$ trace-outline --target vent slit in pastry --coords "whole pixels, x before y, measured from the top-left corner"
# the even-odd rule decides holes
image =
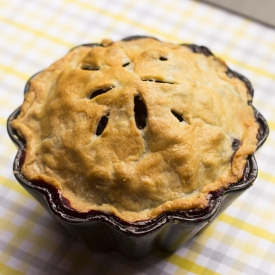
[[[113,88],[115,87],[112,86],[108,86],[110,87],[101,88],[94,91],[92,93],[90,96],[90,99],[96,98],[95,97],[105,93],[112,89]]]
[[[176,112],[172,110],[171,111],[171,112],[179,121],[180,122],[184,121],[183,117],[181,116],[183,115],[181,115]]]
[[[98,71],[99,69],[100,68],[95,65],[87,64],[83,64],[81,67],[82,71],[83,70]]]
[[[101,118],[97,127],[96,134],[98,136],[102,134],[108,123],[108,116],[110,114],[106,114],[108,115],[105,115],[102,117]]]
[[[138,94],[134,99],[134,109],[136,125],[138,129],[142,129],[146,127],[147,113],[147,109],[145,104]]]
[[[174,83],[162,80],[150,78],[143,78],[142,81],[146,81],[158,83],[170,84],[174,84]]]

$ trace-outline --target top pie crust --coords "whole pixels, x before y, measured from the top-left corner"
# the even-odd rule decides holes
[[[210,192],[226,187],[237,182],[242,176],[247,157],[256,151],[258,126],[255,119],[253,109],[247,102],[252,100],[244,82],[235,77],[230,78],[226,73],[228,68],[223,61],[215,57],[193,52],[187,46],[164,43],[151,38],[142,38],[129,41],[113,42],[105,39],[101,45],[92,47],[82,46],[76,48],[32,79],[19,115],[11,124],[21,138],[27,142],[26,156],[22,169],[23,175],[30,181],[41,180],[57,188],[77,211],[99,210],[114,214],[124,220],[131,222],[153,218],[165,211],[182,210],[206,207],[208,203],[207,196]],[[136,107],[141,101],[143,106],[140,110]]]

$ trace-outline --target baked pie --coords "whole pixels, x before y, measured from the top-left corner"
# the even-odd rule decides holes
[[[223,190],[237,183],[242,179],[247,159],[254,153],[258,146],[259,125],[252,104],[253,90],[248,80],[242,76],[230,70],[222,60],[216,57],[205,47],[192,45],[165,43],[151,37],[132,37],[116,42],[106,39],[100,44],[87,44],[72,49],[67,55],[36,75],[29,81],[24,102],[17,117],[10,123],[20,139],[25,141],[24,158],[20,172],[30,182],[44,183],[58,190],[66,207],[78,213],[87,213],[97,211],[114,215],[123,221],[132,223],[156,218],[163,213],[208,208],[210,194],[219,190]]]

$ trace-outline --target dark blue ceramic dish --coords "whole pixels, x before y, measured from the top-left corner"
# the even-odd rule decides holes
[[[166,212],[154,219],[130,223],[126,222],[111,214],[98,211],[91,211],[87,213],[80,213],[70,207],[59,191],[43,182],[29,182],[21,172],[21,167],[24,161],[26,143],[19,138],[16,132],[10,125],[10,121],[16,118],[20,111],[20,107],[10,115],[7,124],[7,129],[11,139],[19,147],[14,163],[14,173],[18,182],[51,213],[55,219],[66,227],[73,235],[77,236],[80,240],[94,251],[104,252],[107,251],[117,251],[129,258],[136,259],[142,258],[146,256],[156,249],[163,248],[170,251],[175,251],[178,246],[188,241],[247,189],[251,186],[257,176],[258,169],[254,155],[248,156],[242,179],[238,183],[230,185],[227,189],[223,189],[210,193],[208,197],[209,203],[208,207],[201,209],[197,209],[186,211],[180,211]],[[262,115],[254,108],[255,117],[259,124],[258,141],[258,148],[263,144],[267,137],[269,132],[268,126]],[[237,77],[246,84],[249,93],[253,96],[253,89],[249,81],[244,77],[228,68],[227,73],[229,77]],[[206,47],[188,44],[188,47],[197,53],[202,53],[206,55],[213,55]],[[133,36],[123,40],[130,40],[142,38],[139,36]],[[85,46],[94,47],[100,46],[100,44],[85,44]],[[28,80],[24,93],[28,92],[30,84]],[[247,103],[252,105],[252,101]]]

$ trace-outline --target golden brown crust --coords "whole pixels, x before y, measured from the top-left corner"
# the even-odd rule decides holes
[[[26,158],[21,171],[28,180],[42,180],[58,188],[71,203],[72,207],[83,212],[94,209],[110,212],[127,221],[135,221],[155,217],[164,211],[183,210],[207,206],[207,193],[227,186],[238,181],[242,175],[247,156],[256,150],[258,126],[255,120],[252,107],[247,104],[250,96],[244,83],[236,78],[229,78],[226,74],[227,67],[223,61],[214,57],[194,53],[187,47],[161,42],[148,38],[135,40],[115,42],[104,40],[103,46],[93,47],[78,47],[32,79],[18,118],[11,123],[27,144]],[[140,130],[136,121],[135,107],[138,96],[146,106],[147,118]],[[106,127],[102,133],[97,134],[98,126],[103,116],[108,120]],[[240,146],[236,152],[232,146],[233,141],[240,141]],[[183,121],[179,121],[177,115],[182,117]]]

